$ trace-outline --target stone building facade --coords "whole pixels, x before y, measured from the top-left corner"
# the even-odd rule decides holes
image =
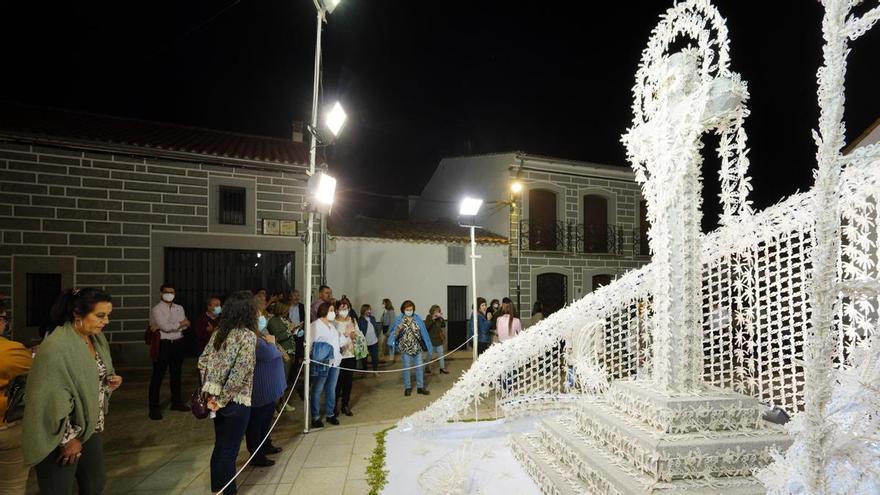
[[[482,227],[509,238],[509,294],[484,294],[489,299],[508,295],[519,303],[520,315],[529,317],[535,301],[541,301],[549,313],[605,284],[627,271],[641,266],[649,261],[645,207],[631,171],[627,168],[513,152],[449,158],[444,159],[418,199],[412,202],[411,215],[414,219],[456,218],[457,199],[468,195],[486,200],[479,218]],[[511,187],[517,181],[523,188],[518,192],[512,192]]]
[[[147,349],[142,340],[151,307],[158,301],[159,287],[165,280],[174,284],[191,320],[200,315],[205,294],[261,287],[280,291],[303,286],[302,198],[305,190],[307,146],[291,141],[109,117],[17,106],[5,109],[0,128],[0,292],[7,295],[12,317],[10,330],[14,339],[32,343],[59,288],[92,286],[106,289],[115,300],[107,335],[119,365],[147,364]],[[285,220],[286,236],[277,230],[279,223],[264,220]],[[320,258],[316,255],[314,273],[318,273]]]

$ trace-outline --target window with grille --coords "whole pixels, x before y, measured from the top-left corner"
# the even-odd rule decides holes
[[[466,260],[465,255],[465,246],[448,246],[447,249],[448,260],[448,264],[453,265],[464,265]]]
[[[246,195],[247,197],[246,189],[241,187],[220,186],[218,191],[219,195],[219,214],[218,223],[224,225],[246,225]]]

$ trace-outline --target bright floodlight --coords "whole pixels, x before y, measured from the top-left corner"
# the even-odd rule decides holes
[[[333,11],[339,4],[342,0],[320,0],[320,3],[325,11],[329,14],[333,12]]]
[[[344,110],[339,102],[336,102],[326,115],[326,124],[328,128],[334,136],[338,136],[346,120],[347,116]]]
[[[321,213],[329,213],[334,201],[337,180],[324,172],[318,172],[309,179],[307,188],[308,192],[309,202],[315,209]]]
[[[516,194],[520,193],[522,191],[523,187],[522,183],[518,181],[516,181],[511,184],[511,191]]]
[[[476,216],[483,202],[483,199],[477,199],[465,197],[461,202],[459,214],[462,216]]]

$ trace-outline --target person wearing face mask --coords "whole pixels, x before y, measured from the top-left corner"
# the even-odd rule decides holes
[[[334,411],[336,399],[335,394],[337,380],[342,357],[340,346],[340,334],[336,329],[334,323],[336,316],[335,306],[329,302],[323,302],[316,310],[317,319],[313,323],[313,344],[321,343],[329,345],[331,353],[326,359],[316,354],[322,346],[312,345],[312,354],[310,358],[321,365],[311,367],[310,411],[313,428],[321,428],[325,425],[321,422],[320,408],[320,398],[323,391],[325,397],[326,419],[328,423],[338,426],[339,422]]]
[[[16,341],[8,339],[4,336],[8,323],[9,318],[2,300],[0,298],[0,494],[21,495],[25,494],[29,469],[24,465],[22,451],[22,423],[20,418],[10,416],[8,423],[6,416],[8,406],[7,391],[17,377],[27,375],[32,366],[32,352],[22,344]]]
[[[372,310],[370,304],[362,304],[360,312],[360,316],[358,319],[358,325],[359,329],[364,336],[369,355],[374,377],[378,377],[377,368],[378,370],[379,346],[379,334],[381,330],[372,314]],[[364,367],[366,371],[366,361]]]
[[[167,283],[160,286],[161,301],[152,308],[150,318],[151,331],[160,332],[159,350],[157,359],[153,364],[153,369],[149,389],[149,417],[153,420],[162,420],[160,405],[160,389],[167,369],[170,368],[171,410],[187,412],[191,409],[184,404],[181,392],[181,372],[185,351],[183,336],[183,331],[190,327],[190,322],[186,317],[183,307],[174,303],[175,289],[173,285]]]
[[[355,318],[351,311],[351,302],[343,297],[338,303],[338,309],[336,313],[335,325],[338,332],[342,359],[340,367],[346,369],[340,369],[335,393],[337,402],[341,402],[341,412],[347,416],[354,415],[349,407],[353,380],[353,370],[357,365],[355,350],[355,340],[359,332]],[[340,411],[338,404],[334,411],[334,415],[338,417]]]
[[[217,295],[211,295],[206,302],[206,309],[196,322],[194,329],[196,340],[196,348],[197,356],[201,355],[217,325],[217,320],[222,312],[221,300]]]
[[[485,298],[478,296],[477,301],[478,312],[477,313],[477,326],[478,354],[482,354],[491,344],[491,326],[490,321],[486,315],[488,309]],[[473,320],[474,316],[472,315],[468,322],[468,338],[473,339]]]
[[[449,373],[445,365],[444,348],[447,339],[446,320],[443,318],[442,311],[439,305],[433,305],[429,311],[429,317],[425,322],[431,341],[434,352],[439,356],[439,373],[444,374]],[[431,366],[427,365],[426,373],[431,373]],[[433,354],[427,356],[429,362],[432,358]]]
[[[418,394],[429,395],[429,391],[424,386],[423,352],[432,353],[432,348],[430,338],[422,317],[415,313],[415,304],[407,299],[401,306],[401,313],[392,325],[388,343],[389,347],[396,347],[400,353],[403,367],[404,396],[410,396],[412,392],[410,368],[415,367],[417,391]]]

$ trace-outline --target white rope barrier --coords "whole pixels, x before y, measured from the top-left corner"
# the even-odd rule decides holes
[[[471,339],[469,339],[454,349],[451,350],[442,356],[430,361],[425,362],[420,365],[413,366],[405,368],[386,370],[368,371],[370,370],[355,369],[338,366],[333,366],[318,362],[309,359],[310,362],[331,368],[348,371],[370,373],[395,373],[403,371],[408,371],[429,365],[435,362],[437,362],[448,357],[468,344],[469,344]]]
[[[261,449],[265,442],[271,435],[275,427],[285,411],[285,407],[282,407],[269,430],[258,446],[244,464],[228,482],[214,495],[221,495],[225,489],[229,487],[245,469]],[[295,379],[283,403],[286,405],[294,392],[299,378],[305,364],[304,361],[300,366]]]

